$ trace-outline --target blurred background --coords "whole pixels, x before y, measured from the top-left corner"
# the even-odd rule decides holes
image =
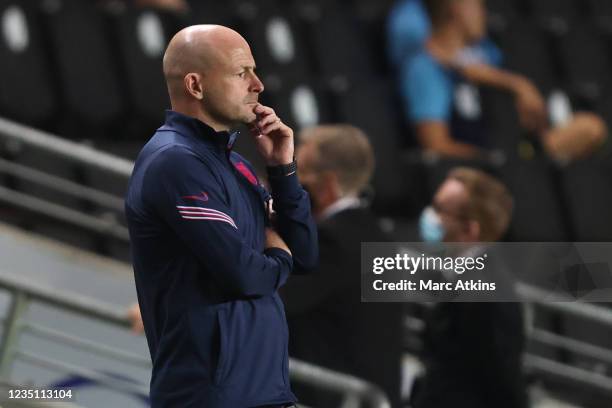
[[[612,241],[612,150],[607,139],[587,156],[570,161],[549,155],[541,139],[521,127],[513,94],[475,84],[466,97],[456,98],[456,107],[482,122],[490,135],[486,153],[471,158],[455,157],[423,148],[409,113],[402,83],[406,54],[398,48],[397,27],[420,30],[410,18],[402,20],[400,8],[417,0],[269,0],[185,1],[0,0],[0,287],[0,308],[5,316],[0,355],[0,377],[8,384],[76,387],[78,405],[86,407],[148,407],[149,356],[144,337],[130,333],[125,309],[136,301],[122,201],[133,161],[143,144],[162,123],[169,104],[161,67],[165,46],[174,33],[190,24],[217,23],[237,29],[250,43],[265,90],[260,99],[296,130],[323,123],[349,123],[365,130],[374,149],[377,165],[371,184],[362,195],[380,219],[380,225],[398,241],[418,241],[417,220],[450,169],[458,165],[476,167],[498,177],[510,189],[516,204],[505,242]],[[610,127],[612,123],[612,2],[606,0],[486,0],[488,38],[500,52],[503,67],[529,79],[541,93],[550,124],[568,123],[575,111],[595,112]],[[531,327],[524,366],[534,407],[612,407],[612,317],[606,303],[591,307],[550,305],[526,294]],[[412,381],[420,371],[421,305],[405,305],[404,399],[409,397]],[[242,137],[235,148],[260,170],[264,168],[248,138]]]

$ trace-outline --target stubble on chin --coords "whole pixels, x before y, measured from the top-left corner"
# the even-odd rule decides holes
[[[256,105],[247,104],[247,112],[245,112],[242,119],[243,119],[243,124],[247,125],[253,122],[257,119],[257,115],[253,112],[253,110]]]
[[[246,113],[237,117],[235,121],[235,125],[250,125],[256,118],[255,114]]]

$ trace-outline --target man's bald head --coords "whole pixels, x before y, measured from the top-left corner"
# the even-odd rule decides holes
[[[171,99],[175,98],[182,94],[183,82],[186,75],[190,73],[196,73],[203,75],[211,68],[221,64],[227,63],[228,54],[235,49],[244,48],[249,49],[247,42],[239,33],[227,27],[218,25],[195,25],[180,30],[171,40],[163,57],[163,69]]]
[[[255,62],[248,44],[244,38],[234,30],[218,25],[198,25],[184,28],[171,39],[164,56],[163,67],[173,111],[197,118],[217,130],[226,130],[238,124],[249,124],[257,118],[254,110],[258,102],[258,97],[265,87],[255,73]]]

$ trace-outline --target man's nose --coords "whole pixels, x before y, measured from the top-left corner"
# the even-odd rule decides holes
[[[259,93],[263,92],[264,88],[264,86],[262,82],[257,75],[253,73],[251,85],[251,91],[254,92]]]

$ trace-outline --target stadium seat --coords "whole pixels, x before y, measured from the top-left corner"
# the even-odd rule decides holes
[[[488,134],[488,144],[491,149],[500,150],[507,157],[517,155],[519,146],[523,132],[520,126],[513,96],[509,93],[488,88],[480,89],[482,111]]]
[[[519,11],[515,0],[488,0],[486,4],[488,15],[488,22],[489,30],[495,33],[506,30],[509,24],[518,17]]]
[[[384,19],[395,2],[397,0],[382,0],[374,2],[369,0],[335,0],[344,7],[353,9],[357,15],[363,16],[361,17],[379,20],[380,19]]]
[[[183,23],[176,14],[149,9],[142,9],[128,8],[113,15],[113,27],[123,73],[123,84],[129,97],[131,113],[132,124],[137,123],[131,136],[140,139],[147,139],[152,133],[164,121],[164,110],[171,108],[163,75],[162,62],[166,46],[172,36],[176,33]]]
[[[602,96],[603,89],[609,81],[610,70],[611,66],[607,49],[603,40],[595,28],[585,22],[585,23],[572,26],[568,33],[558,39],[560,54],[566,81],[569,86],[570,91],[578,97],[594,102]]]
[[[608,34],[612,34],[612,3],[608,0],[586,0],[585,2],[588,6],[590,12],[591,18],[598,26],[602,31]]]
[[[524,159],[510,160],[502,170],[502,179],[506,181],[515,199],[515,205],[509,235],[510,241],[525,242],[566,242],[571,240],[568,225],[568,214],[563,202],[554,170],[544,157],[538,155],[532,159]]]
[[[52,46],[51,51],[56,61],[62,93],[67,113],[71,123],[72,136],[87,138],[97,131],[103,133],[103,127],[116,123],[125,112],[126,102],[119,83],[115,56],[106,31],[103,16],[90,2],[77,0],[59,0],[55,2],[48,2],[45,14]],[[83,124],[88,126],[83,130]]]
[[[404,165],[399,149],[400,141],[405,135],[401,125],[399,109],[399,103],[395,100],[392,88],[388,82],[382,80],[378,81],[371,80],[353,87],[346,92],[337,95],[340,118],[344,122],[352,124],[364,130],[368,136],[373,147],[377,161],[375,174],[373,179],[374,197],[373,208],[386,214],[401,215],[413,215],[414,211],[420,210],[425,199],[423,195],[424,188],[422,174],[422,168],[417,163],[409,166]]]
[[[50,68],[47,58],[43,34],[40,30],[40,23],[36,18],[36,10],[32,2],[1,0],[0,5],[0,29],[3,34],[0,38],[0,115],[17,120],[41,126],[56,114],[57,99]]]
[[[374,75],[373,59],[362,32],[351,14],[339,8],[336,4],[318,1],[310,1],[304,2],[300,1],[297,7],[302,10],[301,15],[307,29],[307,33],[312,45],[312,51],[316,65],[317,73],[327,79],[353,79]]]
[[[550,38],[545,35],[542,30],[532,23],[528,21],[517,19],[503,34],[501,43],[505,58],[505,66],[512,71],[520,73],[533,81],[547,100],[549,107],[550,118],[553,123],[563,122],[571,112],[573,108],[586,108],[585,104],[572,91],[565,82],[560,80],[562,69],[556,61],[557,54],[554,52]],[[502,132],[506,132],[503,127],[497,126],[497,122],[493,121],[492,125],[497,127]],[[507,116],[507,113],[500,112],[500,114]]]
[[[193,0],[188,3],[190,3],[191,11],[189,16],[191,24],[217,24],[224,25],[239,31],[238,22],[235,13],[233,13],[232,4],[228,2],[222,2],[215,0]]]
[[[391,68],[387,65],[388,61],[385,47],[381,45],[385,43],[386,33],[385,26],[387,18],[391,8],[396,0],[380,0],[376,1],[366,0],[348,0],[349,5],[343,6],[347,10],[354,10],[356,18],[359,23],[359,31],[362,32],[362,37],[372,56],[372,62],[378,74],[384,76],[392,72]]]
[[[282,120],[296,131],[308,126],[316,125],[322,123],[327,123],[333,120],[328,93],[324,86],[305,76],[288,76],[281,78],[272,78],[264,83],[266,87],[262,99],[262,103],[270,105]]]
[[[577,11],[574,7],[573,0],[529,0],[529,8],[533,16],[542,27],[554,34],[562,34],[566,32]]]
[[[541,90],[546,93],[554,87],[559,81],[557,80],[558,74],[554,64],[549,45],[545,37],[542,33],[536,26],[529,22],[524,20],[519,20],[512,24],[505,33],[501,41],[501,45],[505,56],[506,66],[510,69],[523,74],[535,82]]]
[[[573,163],[562,171],[564,194],[564,198],[569,208],[575,241],[612,241],[612,210],[612,179],[610,174],[604,174],[604,169],[594,160]]]
[[[310,59],[306,53],[307,48],[295,17],[272,1],[266,1],[250,2],[244,1],[236,7],[236,12],[240,21],[239,26],[244,28],[241,32],[250,45],[257,64],[259,74],[263,76],[268,75],[276,75],[285,76],[289,75],[300,76],[306,75],[312,72]]]

